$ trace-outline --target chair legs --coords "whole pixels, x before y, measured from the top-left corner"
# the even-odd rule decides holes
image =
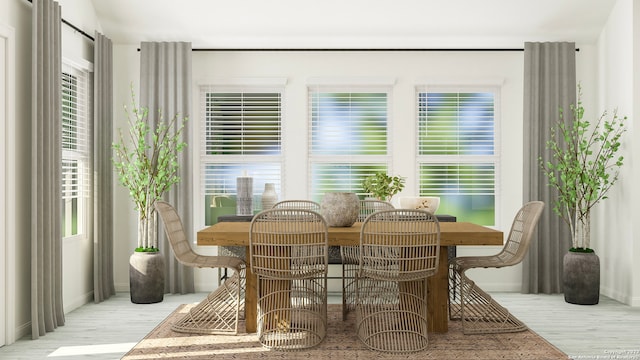
[[[345,321],[349,312],[355,310],[356,294],[356,274],[358,267],[358,247],[343,246],[341,247],[342,269],[342,304],[343,321]]]
[[[479,287],[452,263],[449,270],[449,315],[452,320],[458,319],[462,321],[463,334],[472,334],[501,333],[525,331],[527,326],[514,316],[505,308],[498,303],[487,293]]]
[[[428,330],[426,292],[426,279],[416,281],[398,282],[367,278],[359,278],[357,289],[356,319],[357,335],[366,346],[373,350],[395,353],[404,353],[420,351],[426,349],[428,345]]]
[[[284,280],[264,278],[258,278],[258,291],[260,295],[258,302],[258,339],[264,347],[285,351],[314,347],[325,339],[327,330],[327,302],[326,277],[320,278],[304,278],[292,280]]]
[[[172,326],[173,331],[185,333],[208,334],[238,334],[238,324],[240,319],[244,317],[245,268],[243,268],[240,272],[236,272],[213,291],[206,298],[189,310],[189,312],[174,324]]]

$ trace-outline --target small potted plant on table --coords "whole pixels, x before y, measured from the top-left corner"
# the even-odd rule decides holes
[[[398,176],[391,176],[383,172],[379,172],[367,177],[363,180],[362,185],[364,192],[370,194],[378,200],[386,201],[390,201],[393,196],[403,190],[405,185],[405,178]]]

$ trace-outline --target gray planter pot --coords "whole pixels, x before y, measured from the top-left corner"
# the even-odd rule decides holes
[[[593,305],[598,304],[599,300],[600,286],[600,268],[599,257],[594,253],[588,253],[572,252],[570,251],[565,254],[563,261],[563,280],[565,301],[569,303],[583,305]]]
[[[130,276],[130,294],[132,303],[141,304],[148,304],[162,302],[164,293],[164,258],[160,252],[134,252],[130,257],[130,266],[129,270]]]
[[[328,192],[330,193],[325,193],[321,202],[321,213],[330,227],[350,227],[357,221],[360,209],[360,201],[355,193],[337,192]]]

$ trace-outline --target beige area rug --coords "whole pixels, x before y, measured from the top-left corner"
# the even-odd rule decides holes
[[[153,359],[338,359],[342,360],[389,359],[476,359],[491,360],[496,359],[523,360],[568,359],[568,356],[532,331],[506,334],[478,335],[464,335],[461,331],[461,324],[457,321],[450,322],[450,330],[447,334],[429,333],[429,346],[427,350],[416,353],[396,355],[371,351],[362,344],[355,334],[355,318],[354,314],[346,321],[342,322],[341,305],[330,304],[328,308],[328,325],[329,331],[323,343],[314,348],[292,352],[284,352],[265,349],[258,343],[256,334],[224,335],[192,335],[174,332],[169,328],[191,305],[181,305],[122,358],[128,360]]]

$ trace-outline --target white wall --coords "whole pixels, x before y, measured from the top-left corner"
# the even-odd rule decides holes
[[[637,39],[634,44],[634,31],[640,18],[633,16],[640,11],[634,8],[633,0],[618,0],[599,39],[598,48],[599,64],[597,86],[597,106],[592,106],[590,115],[594,117],[606,110],[611,114],[616,107],[620,116],[629,116],[628,131],[623,141],[622,153],[625,158],[625,163],[620,173],[619,183],[610,191],[609,198],[597,206],[592,216],[593,225],[592,246],[600,256],[601,266],[601,293],[607,296],[629,304],[640,305],[640,263],[637,259],[640,254],[640,224],[637,220],[640,196],[636,183],[640,169],[640,148],[638,141],[640,134],[637,129],[638,119],[638,109],[633,106],[638,100],[638,76],[639,66],[633,62],[634,56],[639,51]]]
[[[136,246],[137,232],[137,214],[127,190],[120,184],[114,174],[114,279],[116,292],[129,292],[129,258]],[[124,109],[125,105],[131,108],[131,91],[132,85],[137,97],[139,96],[140,62],[139,53],[136,46],[114,44],[113,49],[114,65],[114,99],[113,121],[114,125],[113,140],[117,138],[117,129],[127,130],[127,119]]]
[[[30,235],[31,231],[30,220],[30,150],[29,146],[31,135],[30,121],[31,117],[30,105],[31,89],[31,5],[25,1],[11,0],[3,11],[3,22],[15,29],[16,59],[15,65],[16,71],[15,98],[15,137],[14,148],[7,151],[16,163],[16,170],[11,180],[15,185],[15,189],[9,189],[16,194],[16,204],[14,222],[15,238],[6,240],[13,243],[15,250],[15,260],[13,269],[7,269],[7,275],[15,277],[16,289],[10,289],[6,296],[13,296],[12,302],[16,306],[13,310],[15,323],[11,325],[15,331],[15,338],[19,338],[30,331]]]
[[[640,6],[633,6],[632,12],[633,16],[632,22],[633,32],[633,51],[632,58],[634,61],[632,77],[633,87],[632,104],[640,104],[640,65],[637,63],[640,58]],[[631,301],[627,302],[633,306],[640,306],[640,260],[640,241],[638,237],[640,233],[640,224],[636,221],[631,221],[634,226],[632,236],[633,245],[629,252],[633,260],[630,272],[633,275],[631,295]],[[630,143],[635,144],[630,155],[630,159],[640,159],[640,147],[637,140],[640,136],[640,130],[637,124],[640,123],[640,106],[633,106],[629,113],[631,117]],[[630,162],[630,178],[636,179],[640,178],[640,166],[637,160],[635,164]],[[632,211],[637,213],[637,207],[640,202],[638,190],[636,186],[630,186],[633,191],[631,204],[636,204]]]
[[[511,150],[502,152],[503,169],[521,169],[522,159],[522,96],[523,52],[500,53],[496,52],[287,52],[214,52],[210,53],[194,53],[193,62],[194,83],[199,84],[216,77],[254,77],[279,76],[287,78],[285,112],[284,116],[285,142],[284,151],[291,160],[287,162],[283,198],[308,197],[307,171],[300,166],[306,166],[307,130],[307,79],[311,77],[323,77],[347,79],[361,77],[375,78],[379,77],[396,79],[393,87],[390,120],[393,124],[391,144],[394,154],[392,172],[407,177],[407,187],[402,193],[406,195],[417,194],[415,151],[416,130],[415,97],[415,86],[430,81],[445,83],[450,82],[461,84],[502,83],[501,147]],[[503,228],[510,223],[512,215],[521,204],[522,193],[521,184],[522,171],[507,171],[500,180],[503,193],[510,194],[499,199],[498,227]],[[503,272],[486,278],[495,287],[512,290],[520,281],[519,276]],[[194,103],[194,114],[199,118],[197,99]],[[495,248],[486,248],[476,251],[495,252]],[[199,227],[204,226],[203,219],[195,219]],[[197,209],[202,209],[204,204],[198,203]],[[467,249],[461,249],[459,253],[464,254]],[[194,94],[198,94],[198,89],[194,87]]]

